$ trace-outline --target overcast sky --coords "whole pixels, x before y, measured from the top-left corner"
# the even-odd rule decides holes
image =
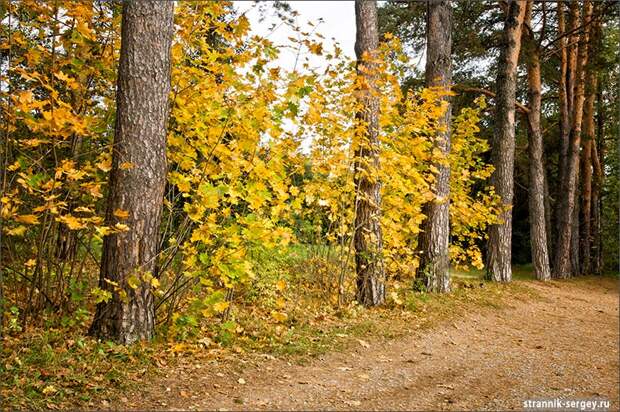
[[[311,21],[316,24],[322,17],[323,21],[316,30],[325,37],[326,47],[331,50],[332,38],[336,40],[345,54],[350,57],[354,57],[354,47],[356,31],[354,5],[354,1],[289,1],[291,8],[299,12],[297,24],[304,28],[309,28],[306,22]],[[270,34],[270,29],[273,23],[279,23],[278,19],[269,17],[271,13],[266,13],[267,19],[259,23],[260,15],[254,1],[234,1],[236,8],[241,12],[245,12],[251,24],[252,31],[260,36],[267,36],[275,45],[290,44],[288,38],[294,34],[287,26],[283,25]],[[296,53],[291,50],[282,50],[277,64],[288,70],[292,70],[295,64]],[[320,59],[312,57],[312,65],[321,65]]]

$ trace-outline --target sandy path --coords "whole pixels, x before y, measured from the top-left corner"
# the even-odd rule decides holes
[[[612,400],[612,410],[618,410],[619,371],[618,352],[619,332],[618,291],[616,282],[608,279],[596,284],[592,282],[575,282],[527,283],[545,298],[513,302],[511,307],[500,309],[485,309],[439,325],[429,330],[394,340],[373,341],[344,352],[333,352],[300,367],[274,358],[249,363],[235,372],[205,365],[198,369],[176,371],[129,401],[143,408],[217,410],[306,410],[310,409],[409,410],[521,409],[523,399],[546,397],[581,398],[601,397]]]

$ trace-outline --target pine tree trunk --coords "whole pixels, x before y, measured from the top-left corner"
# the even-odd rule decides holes
[[[567,38],[565,35],[565,13],[563,0],[559,0],[557,4],[558,22],[558,31],[560,54],[560,76],[558,85],[559,93],[559,104],[560,114],[559,119],[560,141],[560,149],[558,171],[559,177],[559,181],[562,181],[565,174],[567,158],[570,128],[568,93],[568,61]]]
[[[369,89],[360,91],[360,103],[362,108],[356,117],[366,127],[363,136],[358,136],[355,152],[355,184],[356,188],[354,240],[357,282],[357,301],[366,306],[374,306],[383,304],[385,300],[385,271],[383,261],[381,218],[381,182],[378,175],[379,165],[379,97],[373,90],[376,76],[373,72],[375,68],[371,60],[377,51],[379,39],[376,1],[356,0],[355,7],[357,32],[355,46],[358,68],[358,75],[366,77],[366,83]]]
[[[154,317],[153,297],[148,275],[155,275],[163,197],[166,174],[166,129],[168,117],[168,97],[170,89],[170,50],[173,32],[173,2],[140,0],[123,3],[122,36],[117,88],[117,114],[106,218],[107,225],[114,226],[117,222],[129,225],[129,231],[106,236],[104,240],[99,287],[112,292],[112,298],[98,305],[90,333],[101,338],[114,340],[126,344],[153,337]],[[120,220],[114,212],[120,209],[129,213],[127,220]]]
[[[580,264],[580,205],[581,207],[580,198],[581,178],[580,173],[581,163],[578,159],[578,164],[575,171],[576,177],[575,176],[576,183],[574,197],[574,205],[571,224],[570,251],[569,255],[570,257],[570,268],[572,275],[577,275],[581,273]]]
[[[593,214],[592,218],[593,244],[592,248],[593,252],[593,273],[597,275],[602,274],[603,268],[602,240],[601,225],[601,216],[602,206],[600,192],[601,194],[603,179],[603,165],[602,142],[604,134],[604,108],[602,102],[602,93],[600,84],[596,93],[597,105],[597,123],[596,142],[592,146],[593,151],[592,155],[594,174],[593,183],[592,198]]]
[[[592,272],[591,262],[592,228],[591,230],[592,208],[592,177],[593,179],[592,157],[593,149],[595,138],[594,103],[595,103],[596,77],[594,71],[589,70],[586,91],[587,95],[584,110],[584,139],[582,153],[582,196],[581,213],[582,219],[580,253],[582,261],[581,264],[581,273],[586,275]]]
[[[426,216],[421,242],[422,242],[421,269],[427,290],[433,292],[449,292],[450,288],[449,259],[449,225],[450,167],[444,162],[438,162],[434,165],[438,170],[434,188],[435,200],[426,204],[423,211]],[[432,0],[428,2],[427,27],[427,56],[425,77],[427,87],[441,87],[448,91],[451,83],[451,23],[452,15],[451,4],[449,0]],[[436,134],[436,146],[447,160],[450,151],[451,106],[450,97],[446,95],[443,99],[448,102],[446,112],[437,125],[443,130]]]
[[[544,197],[545,217],[545,221],[547,237],[547,253],[551,264],[551,258],[553,255],[553,246],[552,242],[553,238],[551,227],[552,229],[552,221],[551,221],[553,212],[552,212],[550,196],[549,184],[548,180],[549,173],[545,164],[546,163],[543,157]],[[544,157],[545,151],[543,147],[543,155]]]
[[[492,162],[495,168],[491,178],[491,182],[500,198],[505,211],[500,216],[502,223],[490,226],[489,231],[487,266],[487,277],[493,281],[508,282],[512,280],[511,261],[512,215],[514,161],[515,143],[515,128],[516,76],[518,60],[521,44],[521,34],[525,12],[525,2],[513,0],[509,2],[507,17],[504,24],[503,41],[499,59],[498,68],[495,119],[495,128],[492,143]]]
[[[529,213],[532,260],[535,277],[539,280],[549,280],[551,276],[547,243],[547,235],[545,213],[545,171],[543,161],[543,139],[540,121],[541,113],[541,99],[542,95],[540,57],[540,49],[532,33],[527,38],[527,49],[528,53],[527,66],[529,111],[528,116],[528,142],[530,183],[529,188]],[[528,0],[526,22],[531,23],[532,0]]]
[[[573,264],[571,257],[571,238],[573,231],[573,227],[575,208],[575,200],[578,178],[582,121],[585,96],[585,74],[588,58],[589,22],[592,12],[592,1],[586,0],[584,4],[583,22],[584,30],[580,40],[575,79],[574,100],[572,107],[572,124],[566,174],[565,178],[561,181],[560,202],[560,212],[558,218],[558,238],[556,244],[554,271],[554,278],[567,278],[572,274]]]

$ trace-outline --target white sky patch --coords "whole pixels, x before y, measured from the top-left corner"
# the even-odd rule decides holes
[[[279,50],[279,57],[274,61],[269,63],[268,67],[278,67],[287,72],[295,71],[302,73],[312,70],[316,72],[321,72],[329,66],[325,55],[334,51],[336,43],[344,56],[353,59],[355,58],[354,48],[356,33],[355,10],[353,1],[288,1],[291,9],[297,12],[292,25],[300,28],[302,32],[311,33],[309,38],[323,43],[323,56],[318,56],[310,52],[306,47],[298,48],[290,38],[299,39],[300,33],[295,32],[291,25],[283,24],[281,19],[277,17],[270,2],[234,1],[234,5],[238,12],[245,14],[249,21],[251,34],[260,36],[269,39]],[[292,121],[288,119],[283,119],[283,129],[293,134],[298,133],[298,126]],[[315,136],[307,135],[302,139],[301,150],[307,153]],[[308,69],[303,68],[307,62]],[[262,15],[259,8],[263,9]],[[317,38],[318,33],[322,38]]]
[[[288,1],[291,8],[299,13],[296,19],[296,24],[304,31],[309,32],[313,30],[323,36],[324,48],[328,51],[333,50],[334,43],[338,43],[344,54],[350,58],[354,58],[354,46],[356,33],[354,1]],[[267,38],[277,46],[291,46],[290,37],[297,38],[298,34],[285,24],[280,25],[281,21],[268,9],[273,6],[261,2],[267,9],[264,20],[260,21],[259,7],[255,2],[245,1],[234,1],[235,7],[249,19],[252,33]],[[326,66],[326,61],[319,56],[311,55],[307,50],[303,50],[299,56],[296,50],[290,47],[281,47],[279,58],[275,63],[284,70],[289,71],[296,69],[301,72],[303,60],[307,57],[312,68],[319,68]],[[312,22],[316,27],[309,26],[308,22]],[[274,24],[278,28],[271,30]]]

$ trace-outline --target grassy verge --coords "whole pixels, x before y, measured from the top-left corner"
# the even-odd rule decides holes
[[[24,409],[99,408],[131,391],[139,390],[139,386],[174,367],[177,361],[190,359],[196,362],[215,357],[231,362],[258,353],[284,357],[293,362],[303,363],[323,353],[342,349],[363,340],[388,339],[429,328],[439,322],[456,318],[466,312],[503,307],[516,299],[532,298],[532,290],[521,282],[504,285],[483,282],[478,274],[454,274],[455,291],[448,295],[438,295],[411,291],[407,281],[391,283],[388,304],[383,308],[365,309],[353,304],[340,307],[331,303],[320,293],[306,293],[310,288],[294,287],[294,279],[289,275],[287,290],[275,291],[272,287],[264,287],[266,295],[257,296],[251,305],[236,304],[231,321],[234,327],[226,327],[226,338],[222,338],[221,324],[211,325],[196,335],[194,340],[182,343],[157,340],[148,344],[138,344],[126,347],[109,342],[99,342],[83,336],[84,328],[51,328],[34,330],[12,337],[5,337],[1,348],[2,360],[0,364],[0,396],[2,409]],[[283,307],[278,308],[288,316],[275,320],[271,314],[278,296],[286,299]]]

